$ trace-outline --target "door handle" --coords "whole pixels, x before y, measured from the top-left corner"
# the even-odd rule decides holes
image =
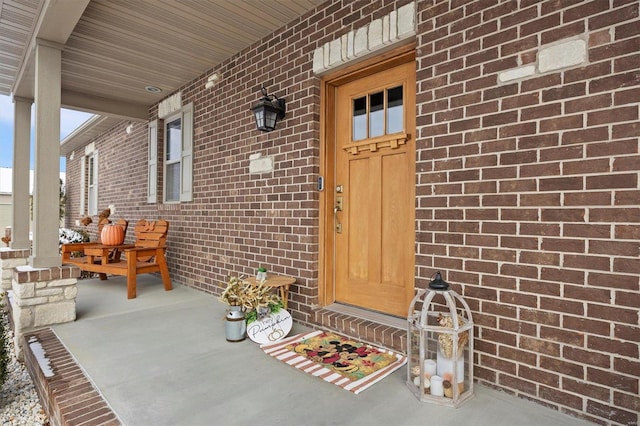
[[[336,205],[334,208],[334,214],[335,230],[338,234],[342,233],[342,225],[340,221],[338,216],[338,212],[342,210]]]

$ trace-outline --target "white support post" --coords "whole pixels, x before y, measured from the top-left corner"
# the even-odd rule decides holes
[[[30,215],[29,203],[30,161],[30,140],[31,108],[32,100],[18,97],[14,97],[14,133],[12,179],[12,240],[10,244],[12,249],[30,249],[29,229]]]
[[[35,162],[33,204],[34,227],[32,255],[28,263],[33,267],[39,268],[56,267],[61,265],[61,258],[58,252],[59,205],[60,143],[61,52],[62,46],[57,44],[38,39],[36,44],[35,89]]]

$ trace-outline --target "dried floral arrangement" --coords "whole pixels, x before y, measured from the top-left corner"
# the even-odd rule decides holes
[[[453,358],[453,340],[451,334],[447,333],[439,333],[438,340],[442,351],[446,358],[451,359]],[[453,320],[451,316],[440,314],[437,319],[438,324],[442,327],[453,328]],[[460,356],[464,348],[468,341],[469,336],[467,330],[458,336],[458,355]],[[458,321],[459,327],[465,324],[466,320],[462,316],[458,315]]]
[[[272,292],[273,288],[265,285],[262,281],[257,284],[252,284],[240,277],[230,276],[227,281],[227,285],[219,300],[231,306],[241,306],[246,313],[247,322],[251,322],[257,317],[256,310],[259,308],[268,308],[272,312],[276,312],[284,307],[283,306],[280,296]]]

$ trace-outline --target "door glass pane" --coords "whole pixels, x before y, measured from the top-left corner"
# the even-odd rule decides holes
[[[366,103],[366,97],[362,97],[353,100],[353,131],[352,140],[356,141],[364,139],[367,137],[367,126]]]
[[[180,164],[178,161],[177,163],[167,164],[166,169],[167,174],[166,179],[166,201],[179,201],[180,185]]]
[[[179,160],[181,155],[181,121],[182,120],[178,119],[167,123],[166,128],[166,160],[170,161],[173,160]]]
[[[403,123],[403,86],[399,86],[387,90],[387,100],[388,104],[387,115],[387,134],[395,133],[403,131],[404,126]]]
[[[380,92],[369,95],[370,104],[369,137],[373,137],[380,136],[384,134],[384,92]]]

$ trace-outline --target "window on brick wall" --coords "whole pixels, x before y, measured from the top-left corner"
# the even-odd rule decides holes
[[[154,120],[148,124],[148,190],[147,203],[157,203],[157,177],[158,157],[157,159],[158,151],[157,147],[158,139],[158,120]]]
[[[87,205],[87,215],[98,215],[98,152],[94,151],[90,154],[82,157],[81,166],[81,189],[80,210],[83,215],[84,213],[84,206]],[[85,184],[86,186],[86,196],[85,193]]]
[[[163,192],[163,202],[168,203],[188,202],[192,200],[192,150],[193,128],[193,104],[188,104],[178,113],[165,118],[164,123]],[[150,157],[149,165],[151,169],[152,162]]]

